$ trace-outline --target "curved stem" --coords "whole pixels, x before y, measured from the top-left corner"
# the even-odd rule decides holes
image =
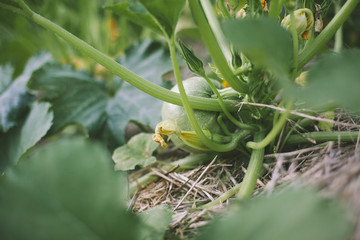
[[[199,0],[190,0],[189,3],[193,16],[196,22],[203,41],[205,44],[211,56],[214,63],[229,85],[238,92],[245,93],[249,92],[246,83],[236,77],[229,66],[227,61],[211,27],[210,26]]]
[[[243,184],[241,182],[230,189],[214,200],[206,204],[199,207],[201,209],[208,209],[215,206],[220,204],[224,202],[234,195],[239,192],[239,190]]]
[[[248,147],[254,149],[260,149],[264,148],[269,144],[270,144],[273,139],[275,139],[275,138],[281,130],[285,123],[286,123],[288,115],[289,115],[289,109],[288,107],[286,111],[285,111],[269,133],[262,141],[256,142],[249,142],[245,145]]]
[[[309,139],[315,140],[316,142],[337,141],[352,142],[356,142],[357,140],[360,136],[360,132],[358,131],[352,131],[350,132],[344,131],[337,132],[339,131],[336,131],[332,132],[316,132],[304,133],[301,135],[295,134],[297,135],[291,135],[288,139],[286,143],[286,145],[291,145],[305,143],[310,143]]]
[[[325,28],[316,38],[299,56],[298,69],[300,69],[317,54],[322,51],[326,43],[333,37],[336,32],[347,19],[358,4],[360,0],[348,0],[343,6],[340,10]]]
[[[212,90],[216,95],[220,105],[223,111],[226,116],[233,124],[242,129],[256,130],[258,129],[253,126],[239,122],[234,116],[230,114],[230,113],[227,109],[219,92],[215,86],[209,78],[208,78],[205,73],[202,77],[204,77],[204,78],[210,86]]]
[[[58,25],[43,17],[35,12],[31,12],[29,16],[32,20],[47,29],[56,34],[75,47],[83,53],[102,65],[115,75],[117,75],[138,89],[160,100],[181,106],[182,102],[179,94],[166,89],[144,79],[137,75],[101,52],[75,36]],[[199,97],[189,96],[189,102],[193,108],[210,111],[223,111],[217,100]],[[225,101],[226,106],[229,111],[235,111],[238,109],[232,101]],[[21,0],[17,0],[18,2],[22,2]]]
[[[257,149],[253,149],[247,169],[240,189],[236,196],[239,200],[250,198],[254,191],[256,184],[256,182],[259,177],[261,173],[264,155],[264,148],[261,148]],[[263,132],[259,132],[255,134],[254,139],[255,142],[259,142],[263,139],[264,135],[264,133]]]

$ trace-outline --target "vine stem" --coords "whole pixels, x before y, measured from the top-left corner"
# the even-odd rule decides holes
[[[202,77],[205,79],[210,86],[212,90],[216,95],[219,102],[219,104],[222,108],[223,111],[225,115],[233,124],[242,129],[255,130],[257,130],[257,128],[253,126],[243,123],[239,122],[233,115],[232,116],[228,110],[227,110],[222,98],[219,92],[215,86],[208,77],[207,77],[205,73]]]
[[[288,115],[289,115],[289,108],[287,108],[287,109],[273,127],[266,137],[261,140],[262,141],[254,142],[247,142],[246,146],[253,149],[260,149],[264,148],[273,141],[284,125],[286,123]]]
[[[241,189],[240,187],[239,191],[236,196],[239,200],[250,198],[254,191],[255,185],[256,187],[256,182],[261,172],[264,155],[264,148],[259,148],[261,149],[253,149],[251,155],[248,167],[243,180],[241,184]],[[264,134],[263,132],[259,132],[254,135],[254,142],[259,142],[263,140]]]
[[[209,52],[214,63],[227,82],[232,88],[241,93],[248,93],[248,87],[246,83],[236,77],[231,69],[217,40],[205,14],[201,4],[199,0],[192,0],[188,2],[197,25],[203,41],[205,44]]]
[[[155,84],[140,77],[98,50],[56,24],[34,12],[21,0],[15,0],[23,8],[23,12],[31,19],[38,24],[57,35],[86,55],[93,59],[114,74],[120,77],[138,89],[154,97],[163,101],[182,106],[182,102],[179,94],[166,89]],[[189,101],[192,108],[197,109],[211,111],[222,111],[221,107],[216,99],[211,99],[200,97],[190,96]],[[225,101],[225,105],[229,111],[236,111],[238,110],[233,101]]]
[[[341,52],[341,51],[343,47],[343,34],[342,27],[343,29],[342,25],[336,32],[335,34],[334,49],[335,52]],[[333,0],[335,11],[337,13],[339,12],[340,8],[340,4],[337,0]]]
[[[348,0],[325,28],[314,40],[311,45],[308,46],[299,56],[298,69],[302,69],[305,64],[309,61],[317,54],[322,51],[326,43],[333,37],[336,32],[347,19],[358,4],[360,0]]]
[[[309,139],[315,140],[315,142],[337,141],[352,142],[356,142],[357,140],[360,136],[360,131],[350,131],[352,132],[344,131],[336,131],[332,132],[316,132],[304,133],[301,135],[290,135],[286,142],[286,145],[292,145],[304,143],[310,143]]]

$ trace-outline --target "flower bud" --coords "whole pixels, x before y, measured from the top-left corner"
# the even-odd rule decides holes
[[[298,35],[304,39],[308,39],[308,37],[310,30],[314,23],[314,19],[313,14],[311,10],[306,8],[302,8],[304,9],[299,9],[295,11],[294,12],[296,28]],[[291,26],[291,20],[290,15],[288,15],[282,20],[281,25],[287,29],[290,30]]]
[[[180,39],[179,41],[179,45],[181,49],[182,55],[190,71],[201,76],[204,76],[205,74],[203,63],[195,54],[192,49],[189,49]]]

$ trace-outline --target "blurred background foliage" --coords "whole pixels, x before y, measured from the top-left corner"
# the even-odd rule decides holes
[[[140,26],[133,24],[126,19],[115,15],[110,11],[103,9],[104,6],[120,2],[120,0],[94,0],[90,1],[84,0],[27,0],[28,4],[37,12],[41,13],[44,17],[48,18],[82,39],[101,51],[115,58],[123,53],[126,48],[135,41],[146,35]],[[91,72],[95,70],[95,65],[93,61],[85,57],[65,42],[27,19],[4,9],[0,8],[0,64],[9,63],[17,67],[15,75],[18,75],[29,57],[40,51],[45,50],[50,52],[56,60],[62,63],[72,63],[78,69],[85,69]]]

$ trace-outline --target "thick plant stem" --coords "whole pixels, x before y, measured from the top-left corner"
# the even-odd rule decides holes
[[[256,182],[259,177],[260,176],[263,162],[264,152],[264,148],[259,148],[261,149],[253,149],[250,159],[249,164],[240,189],[236,196],[239,200],[250,198],[254,191],[255,185],[256,187]],[[264,135],[264,133],[263,132],[259,132],[255,134],[254,139],[255,142],[259,142],[263,139]]]
[[[336,32],[341,26],[348,18],[359,2],[360,0],[347,0],[347,1],[335,16],[326,27],[315,39],[299,56],[298,69],[302,69],[305,64],[309,61],[317,54],[322,51],[323,48],[329,40],[333,37]]]
[[[31,11],[31,12],[26,11],[28,17],[38,24],[61,37],[67,42],[72,45],[80,51],[96,61],[97,62],[102,65],[115,75],[117,75],[135,87],[148,94],[160,100],[181,106],[182,102],[179,94],[166,89],[144,79],[137,75],[101,52],[75,36],[56,24],[36,13]],[[189,96],[189,102],[194,109],[198,109],[210,111],[222,111],[221,107],[215,99],[210,99],[199,97]],[[229,111],[236,111],[237,109],[232,101],[225,101],[226,106]],[[16,0],[20,3],[24,1]]]
[[[198,27],[198,29],[202,37],[202,39],[206,46],[211,56],[214,63],[227,82],[232,88],[241,93],[247,93],[248,89],[246,83],[236,77],[229,66],[227,61],[217,40],[208,22],[208,21],[199,1],[200,0],[192,0],[188,2],[192,12],[192,13]]]
[[[310,143],[309,139],[315,140],[317,142],[335,141],[350,142],[356,142],[357,140],[360,136],[360,132],[358,131],[346,132],[348,131],[340,132],[342,131],[338,132],[316,132],[304,133],[301,135],[297,135],[299,134],[289,136],[287,140],[285,145],[290,145],[306,143]]]

